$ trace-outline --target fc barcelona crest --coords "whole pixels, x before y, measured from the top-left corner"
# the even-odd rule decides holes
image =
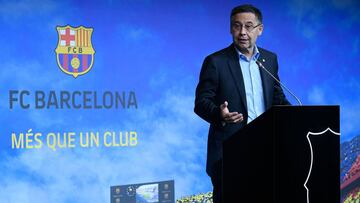
[[[91,36],[92,38],[93,28],[87,28],[82,26],[78,27],[72,27],[68,25],[63,27],[59,26],[56,27],[58,34],[58,42],[57,47],[55,51],[56,53],[57,63],[61,70],[65,73],[71,75],[76,78],[80,75],[85,74],[90,71],[93,65],[94,61],[94,55],[95,51],[92,45]]]

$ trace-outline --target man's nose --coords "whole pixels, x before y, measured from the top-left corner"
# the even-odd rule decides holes
[[[245,26],[241,26],[240,29],[240,34],[243,35],[247,34],[247,29],[246,31]]]

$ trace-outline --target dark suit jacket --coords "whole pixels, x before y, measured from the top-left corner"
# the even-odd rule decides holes
[[[239,57],[233,44],[228,47],[205,57],[201,71],[198,85],[196,91],[195,107],[194,109],[195,113],[205,120],[210,123],[208,138],[207,166],[206,171],[211,177],[215,176],[217,172],[214,167],[215,163],[222,159],[222,142],[243,127],[247,122],[248,117],[247,112],[247,106],[245,90],[242,73],[239,62]],[[265,71],[260,68],[264,96],[265,110],[269,109],[273,105],[286,105],[290,104],[286,98],[279,84],[274,81]],[[243,114],[244,118],[242,122],[235,124],[228,124],[221,126],[220,110],[219,106],[225,101],[228,101],[228,107],[230,112],[238,112]],[[278,67],[277,56],[273,53],[258,47],[260,53],[259,60],[272,74],[278,78]]]

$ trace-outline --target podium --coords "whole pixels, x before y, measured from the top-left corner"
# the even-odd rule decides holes
[[[274,106],[263,114],[223,142],[223,203],[230,203],[236,202],[241,203],[323,203],[340,203],[340,154],[339,145],[340,141],[339,130],[339,106]]]

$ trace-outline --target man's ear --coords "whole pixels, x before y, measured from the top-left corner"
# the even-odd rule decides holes
[[[263,29],[264,29],[263,24],[259,26],[259,32],[258,36],[262,35]]]

